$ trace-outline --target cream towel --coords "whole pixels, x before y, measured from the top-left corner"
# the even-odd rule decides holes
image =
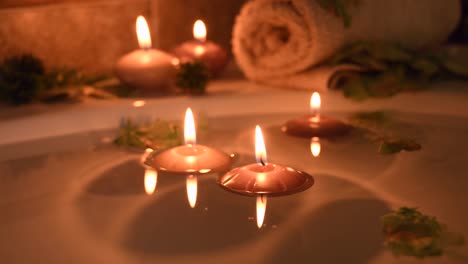
[[[237,18],[234,26],[232,43],[234,55],[239,66],[247,78],[259,82],[297,88],[323,90],[327,88],[330,78],[343,67],[322,67],[318,69],[314,67],[328,58],[345,45],[359,40],[382,41],[396,43],[413,48],[418,48],[440,44],[446,39],[456,26],[460,18],[461,8],[459,0],[356,0],[356,4],[348,7],[352,19],[351,28],[345,28],[342,19],[319,5],[316,0],[254,0],[245,4]]]

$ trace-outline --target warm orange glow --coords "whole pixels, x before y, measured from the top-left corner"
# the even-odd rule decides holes
[[[143,100],[137,100],[133,102],[133,106],[137,108],[142,107],[147,103]]]
[[[267,163],[267,157],[265,144],[261,128],[257,124],[255,132],[255,155],[257,163],[259,163],[263,165]]]
[[[314,92],[312,96],[311,95],[310,104],[311,111],[315,114],[317,114],[319,112],[321,105],[321,98],[319,94],[320,93]]]
[[[179,66],[180,62],[181,61],[177,58],[172,58],[171,60],[171,64],[174,66]]]
[[[194,49],[194,51],[195,55],[200,56],[204,54],[206,50],[204,46],[198,45],[200,46],[196,46]]]
[[[198,20],[194,23],[193,30],[193,35],[195,39],[202,42],[206,41],[207,32],[206,27],[203,21],[202,20]]]
[[[151,38],[148,25],[146,19],[142,16],[138,16],[136,23],[136,28],[137,36],[140,48],[145,49],[150,49],[152,45],[151,40]]]
[[[321,146],[320,141],[318,137],[313,137],[311,140],[310,146],[311,152],[313,156],[314,157],[318,157],[320,154],[321,150]]]
[[[189,108],[187,108],[185,116],[184,127],[184,134],[185,144],[188,145],[194,145],[196,142],[196,134],[194,120],[193,114],[191,109]]]
[[[193,175],[189,175],[186,179],[186,183],[187,197],[191,208],[194,208],[196,204],[197,198],[197,177]]]
[[[157,183],[157,171],[148,168],[145,170],[144,183],[145,191],[148,195],[152,195],[155,191]]]
[[[263,225],[264,220],[265,216],[267,201],[267,197],[264,195],[259,195],[261,196],[257,196],[256,205],[256,216],[257,224],[258,228],[261,228]]]

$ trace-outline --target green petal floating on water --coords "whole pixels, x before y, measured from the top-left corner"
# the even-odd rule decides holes
[[[419,150],[422,148],[420,144],[413,140],[407,139],[394,139],[388,138],[390,139],[382,139],[379,146],[379,153],[384,154],[393,154],[398,153],[402,151],[414,151]]]
[[[151,148],[154,150],[158,150],[167,148],[182,144],[182,134],[183,136],[182,128],[174,122],[167,121],[159,119],[141,122],[137,122],[129,118],[121,119],[120,126],[113,144],[123,147],[139,148],[140,149]],[[196,116],[197,136],[207,131],[209,126],[207,117],[202,114]]]
[[[157,150],[166,148],[181,144],[180,129],[174,124],[170,122],[162,120],[156,120],[148,122],[145,122],[138,124],[130,119],[122,119],[116,138],[115,137],[114,142],[117,146],[140,148],[150,148]]]
[[[410,139],[405,136],[397,136],[399,133],[399,128],[395,121],[391,117],[391,112],[385,111],[376,111],[372,112],[360,112],[352,115],[349,119],[349,123],[353,126],[362,130],[368,140],[378,145],[378,152],[385,155],[398,153],[402,151],[416,151],[421,149],[422,147],[416,140]]]
[[[464,238],[462,234],[449,232],[447,226],[442,224],[434,217],[423,214],[415,208],[402,207],[396,211],[387,214],[382,217],[383,232],[386,246],[391,250],[394,255],[401,256],[411,256],[421,258],[440,256],[446,253],[447,248],[464,245]]]

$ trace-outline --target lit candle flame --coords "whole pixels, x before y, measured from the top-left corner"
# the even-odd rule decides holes
[[[150,49],[152,45],[151,40],[151,38],[148,25],[146,20],[143,16],[139,15],[137,19],[136,24],[137,37],[138,39],[139,45],[141,49]]]
[[[201,42],[205,42],[206,40],[207,32],[206,27],[203,21],[202,20],[198,20],[194,23],[193,30],[193,35],[196,40]]]
[[[264,220],[265,216],[267,201],[267,197],[264,195],[259,195],[258,197],[257,195],[256,206],[256,217],[258,229],[259,227],[260,229],[263,225]]]
[[[184,134],[185,144],[188,145],[195,145],[196,141],[196,136],[194,120],[193,114],[191,109],[189,108],[187,108],[185,116],[184,127]]]
[[[320,155],[321,149],[321,145],[320,141],[318,137],[313,137],[311,140],[310,146],[311,152],[313,156],[314,157],[318,157]]]
[[[319,115],[321,104],[321,99],[319,93],[315,92],[314,92],[311,97],[310,102],[310,107],[312,114],[317,115],[315,116],[319,117]]]
[[[137,100],[133,102],[133,106],[136,108],[142,107],[147,103],[143,100]]]
[[[191,208],[195,208],[196,203],[197,199],[197,177],[193,175],[189,175],[186,179],[186,185],[187,197]]]
[[[157,171],[156,171],[152,169],[148,168],[145,170],[144,181],[144,185],[146,194],[151,195],[155,192],[156,187],[157,183]]]
[[[255,154],[257,163],[264,165],[267,163],[267,157],[265,144],[261,128],[257,124],[255,132]]]

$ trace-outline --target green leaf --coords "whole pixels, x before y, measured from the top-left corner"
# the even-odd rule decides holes
[[[348,59],[361,54],[365,52],[367,52],[369,43],[361,41],[358,41],[343,47],[338,51],[331,58],[329,61],[332,64],[347,63],[351,62]]]
[[[438,72],[440,71],[440,68],[438,64],[426,58],[417,58],[411,62],[410,66],[426,79],[428,79],[433,76]]]
[[[468,64],[458,60],[445,54],[441,54],[435,51],[428,50],[415,52],[395,44],[384,43],[380,42],[366,42],[358,41],[342,48],[333,56],[328,61],[328,65],[349,64],[354,64],[362,71],[351,70],[353,78],[338,82],[334,82],[336,89],[342,89],[345,97],[357,100],[363,100],[369,98],[379,98],[390,97],[401,92],[408,91],[418,91],[430,88],[430,82],[443,80],[462,79],[468,79]],[[340,74],[344,75],[341,70]]]
[[[346,98],[349,98],[357,101],[361,101],[368,98],[369,96],[364,80],[362,80],[358,78],[353,78],[346,80],[342,85],[343,93]]]
[[[351,125],[364,131],[366,138],[372,142],[378,144],[378,152],[385,155],[394,154],[404,151],[416,151],[422,149],[421,145],[414,140],[403,137],[397,137],[397,127],[391,117],[390,111],[374,111],[372,112],[361,112],[354,114],[349,118],[349,122]]]
[[[182,63],[176,77],[176,85],[184,91],[188,93],[195,94],[201,94],[205,93],[206,87],[208,83],[209,79],[209,72],[207,66],[201,61],[196,61],[194,62]]]
[[[182,136],[181,128],[172,122],[158,119],[147,122],[142,122],[138,123],[128,118],[122,120],[114,142],[116,145],[124,147],[147,148],[151,148],[154,150],[159,150],[182,144]],[[207,130],[208,122],[203,116],[199,115],[197,118],[197,132],[202,133]]]
[[[393,154],[398,153],[402,151],[416,151],[421,149],[421,145],[414,141],[415,140],[401,139],[383,139],[380,144],[379,147],[379,153],[384,154]]]
[[[457,75],[464,78],[468,78],[468,65],[464,64],[461,63],[452,59],[444,59],[442,62],[444,66],[447,70],[453,74]]]
[[[158,119],[147,123],[137,124],[130,119],[123,119],[121,122],[120,128],[114,141],[115,144],[119,146],[142,148],[146,148],[148,147],[157,150],[181,144],[180,133],[179,128],[172,123]]]
[[[410,62],[413,56],[406,50],[397,45],[390,44],[378,42],[373,42],[368,45],[369,52],[374,59],[390,62],[401,62],[405,63]]]
[[[343,23],[344,27],[348,28],[351,26],[351,22],[352,18],[348,10],[349,9],[351,5],[357,5],[359,1],[357,0],[317,0],[317,3],[324,9],[335,15],[343,20]]]
[[[443,255],[448,247],[459,246],[464,245],[464,240],[463,235],[449,232],[446,226],[438,222],[435,217],[429,216],[423,214],[415,208],[402,207],[396,211],[387,214],[382,217],[383,232],[386,246],[391,250],[394,255],[412,256],[418,258],[423,258]]]
[[[17,105],[33,102],[44,87],[41,82],[41,77],[45,70],[41,60],[29,54],[25,54],[20,56],[13,56],[4,60],[0,67],[0,95],[2,99],[12,104]]]

